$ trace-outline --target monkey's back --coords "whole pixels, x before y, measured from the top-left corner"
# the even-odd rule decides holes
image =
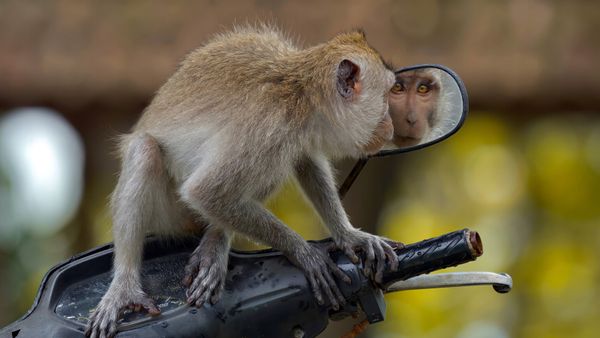
[[[184,60],[176,72],[160,89],[134,128],[133,133],[144,132],[156,138],[163,150],[169,166],[178,170],[172,174],[177,177],[186,177],[208,154],[218,150],[232,152],[250,147],[258,153],[263,149],[270,148],[289,134],[284,125],[285,102],[271,99],[273,90],[281,90],[281,85],[274,82],[273,78],[289,72],[285,59],[299,50],[281,33],[267,26],[252,27],[246,26],[218,35],[206,44],[191,52]],[[244,148],[237,147],[236,142],[245,144]],[[244,135],[243,140],[238,135]]]
[[[191,52],[183,61],[173,76],[162,86],[138,123],[137,128],[143,128],[147,120],[161,120],[160,115],[178,115],[181,119],[189,118],[195,115],[227,110],[227,106],[249,105],[261,95],[261,85],[270,82],[274,74],[285,73],[285,63],[281,61],[298,50],[280,31],[264,25],[258,27],[250,26],[239,27],[230,32],[219,34],[206,44]],[[194,106],[193,113],[189,108]]]

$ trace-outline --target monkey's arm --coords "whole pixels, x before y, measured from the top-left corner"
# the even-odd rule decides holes
[[[386,240],[381,237],[369,234],[353,227],[349,221],[336,190],[332,172],[329,162],[323,156],[316,156],[312,158],[304,158],[296,167],[297,177],[300,184],[321,216],[324,222],[331,232],[337,246],[356,263],[358,259],[354,250],[362,250],[366,255],[364,271],[367,276],[371,276],[373,266],[376,260],[375,281],[380,282],[384,271],[386,256],[389,261],[392,269],[397,269],[398,263],[397,256]]]
[[[258,201],[251,198],[242,189],[250,186],[248,177],[233,170],[225,171],[215,165],[215,172],[198,171],[187,180],[182,188],[181,196],[193,208],[200,212],[214,226],[226,228],[242,234],[256,241],[273,247],[283,252],[293,263],[304,271],[315,295],[320,304],[324,303],[323,292],[330,302],[335,310],[345,303],[345,299],[334,280],[334,276],[349,283],[350,279],[329,257],[327,251],[307,242],[298,234],[289,228],[261,205]],[[214,174],[226,172],[228,179],[215,179]]]

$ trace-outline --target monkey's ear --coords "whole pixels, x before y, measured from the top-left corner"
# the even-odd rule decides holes
[[[360,87],[359,82],[360,69],[358,65],[349,60],[345,59],[338,65],[337,76],[337,89],[341,96],[348,99],[358,93]]]

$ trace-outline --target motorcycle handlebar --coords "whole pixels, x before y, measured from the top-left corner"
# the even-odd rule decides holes
[[[361,264],[357,265],[352,264],[346,256],[340,253],[334,258],[339,266],[352,276],[352,285],[348,286],[343,283],[339,285],[348,301],[346,306],[338,312],[330,312],[330,319],[341,319],[357,311],[359,306],[371,324],[385,319],[385,302],[383,294],[392,284],[422,274],[472,261],[483,254],[483,250],[481,240],[477,232],[464,229],[437,237],[411,244],[395,250],[399,260],[399,268],[393,272],[388,264],[380,285],[376,285],[363,274]]]
[[[483,248],[479,233],[464,229],[408,245],[401,249],[396,250],[399,261],[399,267],[397,271],[392,271],[388,268],[384,273],[381,286],[385,289],[395,282],[403,280],[419,275],[429,273],[433,271],[465,263],[474,260],[483,254]]]

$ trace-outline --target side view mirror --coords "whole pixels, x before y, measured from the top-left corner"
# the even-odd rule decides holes
[[[394,138],[377,153],[366,158],[359,159],[338,190],[339,195],[342,199],[368,160],[373,157],[382,157],[421,149],[437,143],[449,137],[458,131],[463,124],[468,112],[468,96],[463,82],[455,72],[444,66],[436,64],[422,64],[399,69],[395,72],[396,82],[389,94],[389,111],[394,130]]]
[[[394,129],[394,137],[381,151],[372,157],[378,157],[416,150],[435,144],[447,138],[453,134],[462,126],[468,111],[468,102],[467,93],[463,83],[456,73],[442,65],[427,64],[407,67],[396,71],[396,82],[389,94],[389,111]]]

